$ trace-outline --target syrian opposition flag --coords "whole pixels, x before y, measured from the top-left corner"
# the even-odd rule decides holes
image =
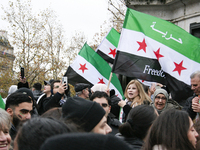
[[[166,84],[170,91],[184,91],[190,84],[190,75],[195,71],[199,70],[200,66],[200,39],[193,36],[181,28],[169,22],[128,8],[126,14],[117,50],[117,54],[114,63],[112,71],[129,77],[136,77],[140,79],[148,81],[152,81],[161,83]]]
[[[5,104],[0,94],[0,108],[5,109]]]
[[[104,39],[103,39],[101,43],[96,50],[96,51],[103,59],[112,64],[113,64],[116,54],[116,48],[117,48],[120,36],[120,34],[113,28],[111,28],[111,29]]]
[[[108,85],[108,83],[111,71],[111,68],[107,62],[93,50],[86,42],[78,54],[74,61],[68,68],[64,76],[67,76],[68,78],[68,82],[73,85],[77,83],[87,83],[91,85],[93,85],[99,83],[105,84]],[[114,89],[117,96],[121,99],[123,99],[123,93],[121,85],[116,75],[113,73],[109,89]]]

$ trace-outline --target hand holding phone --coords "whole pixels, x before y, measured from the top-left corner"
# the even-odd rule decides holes
[[[65,84],[65,86],[68,87],[68,81],[67,77],[62,77],[62,84]],[[66,88],[66,89],[67,89],[68,88]]]
[[[25,68],[21,67],[21,77],[23,80],[24,76],[24,69]]]

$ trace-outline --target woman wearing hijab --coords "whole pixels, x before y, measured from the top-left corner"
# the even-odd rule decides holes
[[[177,109],[182,109],[182,108],[178,103],[173,100],[169,99],[169,96],[166,90],[164,89],[156,89],[155,93],[154,91],[153,100],[154,102],[150,104],[157,110],[158,114],[162,114],[160,113],[166,110],[174,108]]]

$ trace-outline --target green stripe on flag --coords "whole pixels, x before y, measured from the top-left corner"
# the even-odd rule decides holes
[[[110,74],[112,69],[111,68],[106,61],[93,50],[86,42],[80,51],[79,54],[79,55],[83,57],[85,59],[97,69],[99,73],[103,76],[108,80],[109,80]],[[111,83],[116,87],[124,99],[123,92],[123,91],[120,83],[118,78],[117,78],[116,74],[113,73],[112,80],[111,78]]]
[[[200,52],[200,39],[193,36],[187,32],[183,29],[177,26],[172,23],[153,16],[136,11],[129,8],[128,7],[126,14],[125,20],[124,21],[123,28],[124,28],[144,33],[147,36],[171,48],[192,60],[197,62],[200,63],[200,58],[199,60]]]
[[[5,104],[0,94],[0,108],[5,109]]]
[[[118,46],[119,38],[120,38],[120,34],[113,28],[112,28],[106,37],[106,39],[116,47]]]

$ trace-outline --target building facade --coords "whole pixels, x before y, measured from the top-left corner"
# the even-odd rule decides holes
[[[1,30],[0,31],[0,59],[1,65],[0,63],[1,70],[7,68],[13,67],[13,62],[15,59],[14,53],[14,49],[10,44],[7,37],[7,31]],[[5,61],[8,62],[8,61],[11,63],[4,63]]]

